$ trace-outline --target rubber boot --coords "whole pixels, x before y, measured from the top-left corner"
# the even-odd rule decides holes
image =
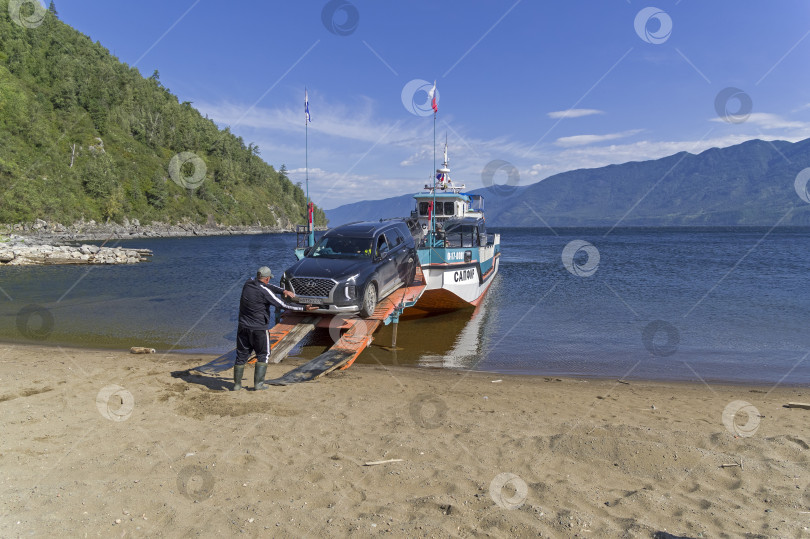
[[[234,385],[231,391],[237,391],[242,389],[241,383],[244,371],[245,365],[243,364],[241,365],[234,365]]]
[[[254,390],[264,390],[269,387],[264,383],[264,380],[267,368],[267,363],[257,361],[255,368],[254,375]]]

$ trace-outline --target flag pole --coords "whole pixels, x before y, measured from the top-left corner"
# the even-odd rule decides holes
[[[438,109],[436,95],[436,83],[434,80],[434,84],[430,94],[431,107],[433,108],[433,169],[432,173],[433,179],[433,210],[431,213],[431,240],[430,245],[434,248],[437,244],[436,239],[436,210],[437,212],[436,200],[436,120]],[[432,263],[432,253],[433,249],[430,249],[429,263]]]
[[[308,120],[306,114],[306,110],[308,98],[307,93],[306,86],[305,89],[305,167],[306,187],[307,209],[308,212],[309,206],[308,181]]]
[[[308,190],[308,185],[309,181],[308,174],[308,124],[310,120],[308,106],[308,94],[305,86],[305,167],[306,189],[306,198],[307,202],[306,206],[307,234],[307,247],[312,247],[314,244],[314,223],[312,222],[314,217],[312,209],[310,206],[310,200]]]
[[[435,240],[435,226],[436,204],[436,144],[436,120],[437,112],[434,111],[433,120],[433,174],[433,208],[431,224],[431,230],[433,234]]]

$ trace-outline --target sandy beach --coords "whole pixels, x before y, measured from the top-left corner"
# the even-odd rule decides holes
[[[357,365],[314,382],[260,391],[229,392],[231,371],[220,377],[181,374],[211,358],[191,355],[132,355],[124,351],[101,351],[0,344],[0,414],[4,430],[0,447],[0,536],[219,536],[243,533],[254,536],[394,535],[428,537],[512,536],[589,537],[810,537],[810,410],[782,407],[790,401],[810,402],[810,390],[804,389],[513,376],[412,368]],[[269,366],[268,378],[284,373],[297,361]],[[252,388],[252,368],[246,369],[247,386]]]

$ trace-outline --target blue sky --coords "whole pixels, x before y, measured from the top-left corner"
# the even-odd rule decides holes
[[[728,0],[627,0],[507,1],[503,2],[334,0],[293,2],[189,0],[122,2],[103,0],[56,0],[59,17],[147,75],[158,69],[164,86],[222,125],[260,147],[262,157],[277,168],[285,163],[294,182],[305,177],[303,94],[308,87],[312,122],[309,126],[309,174],[312,199],[326,209],[358,200],[381,198],[418,191],[431,176],[433,165],[433,116],[419,114],[427,96],[419,81],[436,81],[440,97],[436,137],[448,139],[454,180],[471,188],[482,187],[481,171],[493,160],[504,160],[518,168],[521,186],[537,182],[555,173],[735,144],[753,138],[797,141],[810,136],[810,1],[794,0],[775,2]],[[494,181],[507,181],[503,169]]]

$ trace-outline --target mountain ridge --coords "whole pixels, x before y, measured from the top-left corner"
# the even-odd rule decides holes
[[[707,149],[697,154],[683,151],[654,160],[633,161],[596,168],[567,171],[526,186],[497,186],[469,191],[486,197],[487,224],[494,226],[540,227],[549,226],[731,226],[810,225],[810,210],[794,189],[795,178],[800,171],[810,166],[810,139],[795,142],[752,139],[733,146]],[[410,194],[376,201],[363,201],[325,211],[332,227],[352,216],[365,219],[408,215],[401,211]]]

